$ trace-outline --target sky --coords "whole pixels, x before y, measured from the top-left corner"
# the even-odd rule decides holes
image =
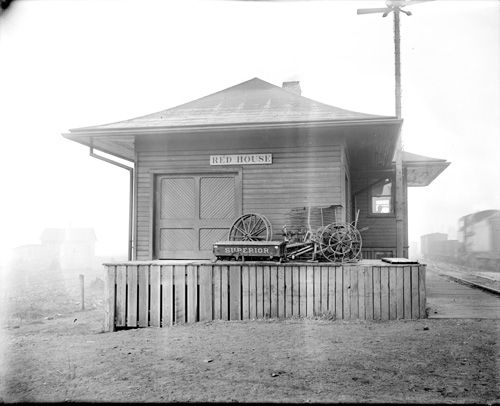
[[[94,227],[97,237],[97,255],[126,255],[128,226],[128,172],[90,157],[88,148],[61,137],[69,129],[123,120],[170,108],[256,77],[280,86],[283,81],[299,80],[305,97],[341,108],[380,115],[394,115],[394,58],[392,17],[382,18],[380,14],[356,15],[356,8],[383,7],[383,0],[363,1],[226,1],[29,0],[16,0],[0,17],[0,117],[2,198],[0,202],[0,263],[7,261],[14,246],[37,243],[44,227]],[[480,210],[500,208],[500,1],[435,1],[411,6],[412,16],[401,15],[403,147],[408,152],[449,160],[452,164],[428,187],[409,189],[409,241],[418,241],[422,233],[445,232],[455,239],[458,217]]]

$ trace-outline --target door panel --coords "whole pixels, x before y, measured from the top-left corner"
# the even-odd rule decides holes
[[[241,188],[237,173],[223,174],[163,175],[157,176],[156,187],[156,206],[155,243],[156,257],[162,259],[207,259],[212,258],[212,246],[214,242],[227,239],[229,229],[233,221],[240,215],[241,207]]]

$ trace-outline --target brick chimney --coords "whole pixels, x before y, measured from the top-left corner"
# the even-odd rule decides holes
[[[301,91],[300,82],[298,81],[286,81],[288,82],[283,82],[282,87],[284,89],[288,91],[296,94],[300,96],[301,95]]]

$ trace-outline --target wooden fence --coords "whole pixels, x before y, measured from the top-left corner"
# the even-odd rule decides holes
[[[106,264],[106,331],[112,331],[118,327],[160,327],[181,323],[215,320],[240,320],[270,318],[286,318],[294,316],[333,316],[337,319],[395,320],[426,318],[425,265],[389,265],[379,261],[377,265],[362,265],[300,264],[252,263],[238,264],[232,263],[175,265],[154,263],[146,264]]]

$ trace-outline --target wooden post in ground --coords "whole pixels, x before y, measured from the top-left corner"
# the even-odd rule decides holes
[[[81,309],[82,311],[85,310],[84,295],[84,275],[82,274],[79,275],[80,284],[80,288],[81,304]]]

